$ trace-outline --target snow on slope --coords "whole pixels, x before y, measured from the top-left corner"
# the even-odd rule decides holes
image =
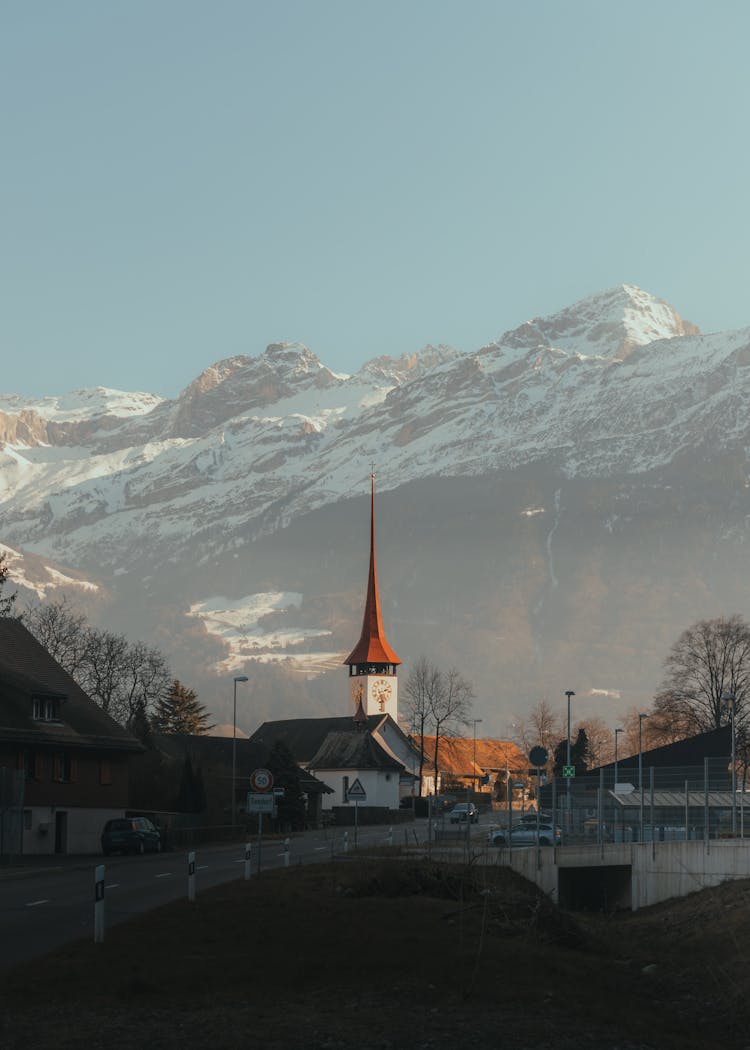
[[[63,395],[38,398],[25,398],[18,395],[0,395],[0,412],[19,414],[23,412],[33,412],[41,418],[57,422],[86,420],[106,415],[127,418],[148,413],[164,400],[158,395],[140,392],[126,392],[102,387],[75,390]]]
[[[382,489],[427,476],[477,474],[543,460],[564,475],[592,476],[645,471],[669,463],[680,451],[710,440],[750,443],[750,426],[741,407],[750,395],[750,330],[701,337],[668,306],[630,285],[585,300],[549,319],[537,319],[475,353],[461,355],[447,348],[426,348],[423,358],[377,359],[349,378],[330,372],[305,346],[276,343],[258,358],[234,357],[209,368],[178,398],[93,440],[90,448],[25,449],[16,443],[1,452],[0,530],[8,540],[71,565],[98,563],[107,572],[125,572],[134,559],[148,558],[154,567],[189,555],[200,561],[286,526],[296,516],[363,491],[373,461]]]
[[[636,347],[679,336],[700,334],[697,327],[683,320],[669,304],[634,286],[624,284],[585,299],[547,318],[535,318],[499,339],[500,345],[517,346],[532,349],[542,345],[586,355],[603,355],[609,357],[625,357]]]
[[[293,612],[301,607],[303,595],[292,592],[270,592],[249,595],[236,600],[213,596],[190,606],[189,615],[201,620],[209,633],[221,639],[228,646],[229,654],[217,667],[218,672],[230,674],[243,668],[249,659],[263,663],[285,661],[303,673],[321,672],[341,665],[342,656],[340,652],[303,651],[299,648],[312,640],[330,636],[330,630],[293,625]],[[262,619],[282,612],[286,621],[283,626],[271,627],[262,626]]]

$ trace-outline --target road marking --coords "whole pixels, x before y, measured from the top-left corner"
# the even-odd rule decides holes
[[[325,846],[321,846],[319,847],[315,847],[315,851],[325,851],[329,849],[329,847]]]
[[[33,907],[44,904],[50,902],[50,899],[42,899],[31,902],[27,902],[26,907]]]
[[[169,872],[165,872],[167,873],[160,873],[156,875],[155,874],[155,878],[160,878],[171,877],[173,873]]]
[[[208,868],[208,865],[198,865],[197,868],[197,870],[204,870]]]
[[[109,884],[105,885],[105,890],[114,889],[114,888],[118,888],[120,884],[116,883],[112,884]]]

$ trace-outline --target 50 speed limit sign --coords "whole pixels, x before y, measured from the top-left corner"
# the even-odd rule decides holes
[[[261,768],[253,771],[250,778],[251,787],[253,791],[260,792],[266,792],[271,790],[274,782],[272,773],[266,769]]]

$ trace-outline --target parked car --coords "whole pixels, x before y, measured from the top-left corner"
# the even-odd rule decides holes
[[[511,828],[509,836],[507,829],[497,829],[488,833],[488,843],[492,846],[504,846],[509,844],[513,846],[537,845],[537,829],[536,824],[524,823],[515,825]],[[561,841],[561,828],[548,822],[540,822],[538,840],[540,846],[559,845]]]
[[[102,851],[105,856],[115,853],[133,853],[160,852],[162,847],[161,835],[159,831],[150,820],[144,817],[133,817],[131,818],[117,818],[107,821],[104,827],[101,838]]]
[[[464,822],[468,820],[472,823],[477,823],[479,818],[477,809],[473,803],[457,803],[449,813],[449,819],[451,823],[455,823]]]

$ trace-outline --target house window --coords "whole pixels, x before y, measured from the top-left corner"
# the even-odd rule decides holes
[[[62,783],[75,782],[77,779],[77,767],[76,760],[67,753],[63,752],[53,756],[53,780]]]
[[[99,766],[99,781],[101,785],[112,785],[112,779],[111,764],[109,760],[101,759]]]
[[[32,716],[35,721],[60,721],[60,699],[54,699],[34,697],[32,700]]]

